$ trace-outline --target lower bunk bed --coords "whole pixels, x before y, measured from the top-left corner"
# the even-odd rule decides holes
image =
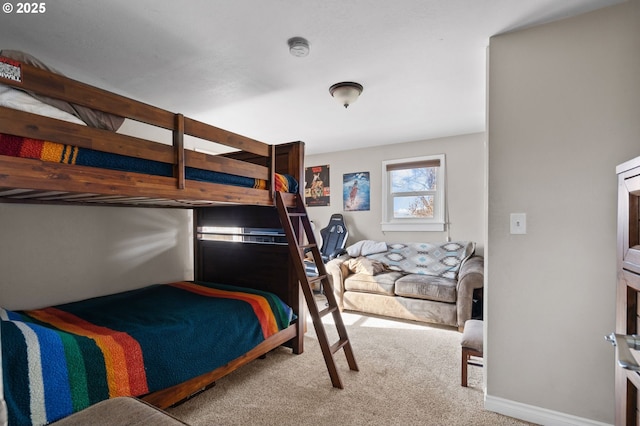
[[[295,338],[298,334],[294,310],[275,294],[266,291],[213,283],[184,281],[146,287],[121,293],[39,309],[22,311],[0,310],[0,330],[4,395],[10,425],[44,425],[66,417],[101,401],[122,396],[138,397],[160,408],[165,408],[183,400],[240,366]]]

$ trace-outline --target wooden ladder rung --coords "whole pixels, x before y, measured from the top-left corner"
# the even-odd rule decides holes
[[[331,346],[331,353],[336,353],[346,345],[350,342],[349,341],[348,339],[340,339],[340,340]]]
[[[307,277],[309,284],[322,283],[322,279],[323,280],[328,277],[325,275],[321,275],[319,276],[311,277]]]
[[[337,311],[338,308],[335,306],[330,306],[318,312],[320,318],[321,318],[336,311]]]

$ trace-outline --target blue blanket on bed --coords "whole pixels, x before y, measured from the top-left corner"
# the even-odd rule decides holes
[[[71,164],[129,172],[142,173],[152,175],[170,177],[174,177],[173,164],[166,163],[112,153],[60,143],[38,140],[0,133],[0,155],[38,159],[44,161]],[[185,179],[251,188],[267,189],[267,184],[265,180],[190,167],[185,167]],[[276,179],[273,183],[273,189],[281,192],[298,193],[298,183],[294,177],[286,174],[276,174]]]
[[[119,396],[139,396],[175,385],[215,369],[246,353],[268,337],[287,327],[293,318],[292,309],[271,293],[229,286],[186,282],[165,284],[43,309],[13,312],[0,309],[3,381],[10,425],[47,424],[108,398]]]

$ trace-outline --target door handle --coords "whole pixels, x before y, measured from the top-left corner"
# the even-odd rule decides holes
[[[625,335],[612,333],[604,338],[617,348],[617,362],[622,368],[635,371],[640,371],[640,367],[629,349],[640,350],[640,336],[636,335]]]

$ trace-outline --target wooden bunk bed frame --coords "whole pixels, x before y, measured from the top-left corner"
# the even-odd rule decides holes
[[[66,144],[173,164],[174,177],[147,175],[0,155],[0,202],[19,203],[180,208],[194,209],[194,245],[195,279],[255,288],[274,292],[293,309],[298,318],[291,326],[269,338],[244,355],[213,371],[176,386],[147,395],[141,398],[160,408],[166,408],[191,396],[227,374],[283,344],[291,347],[295,354],[303,352],[304,307],[295,270],[292,264],[287,244],[238,244],[204,238],[206,227],[216,226],[282,228],[274,203],[275,193],[272,185],[275,173],[288,174],[298,180],[298,194],[282,194],[289,206],[302,202],[304,144],[300,142],[270,145],[158,108],[133,100],[15,60],[0,57],[0,60],[19,67],[19,80],[0,76],[0,82],[13,87],[170,130],[173,134],[173,146],[7,108],[0,106],[0,133]],[[186,166],[267,180],[269,189],[246,188],[184,179]],[[211,155],[184,149],[185,134],[238,150],[229,154]]]

